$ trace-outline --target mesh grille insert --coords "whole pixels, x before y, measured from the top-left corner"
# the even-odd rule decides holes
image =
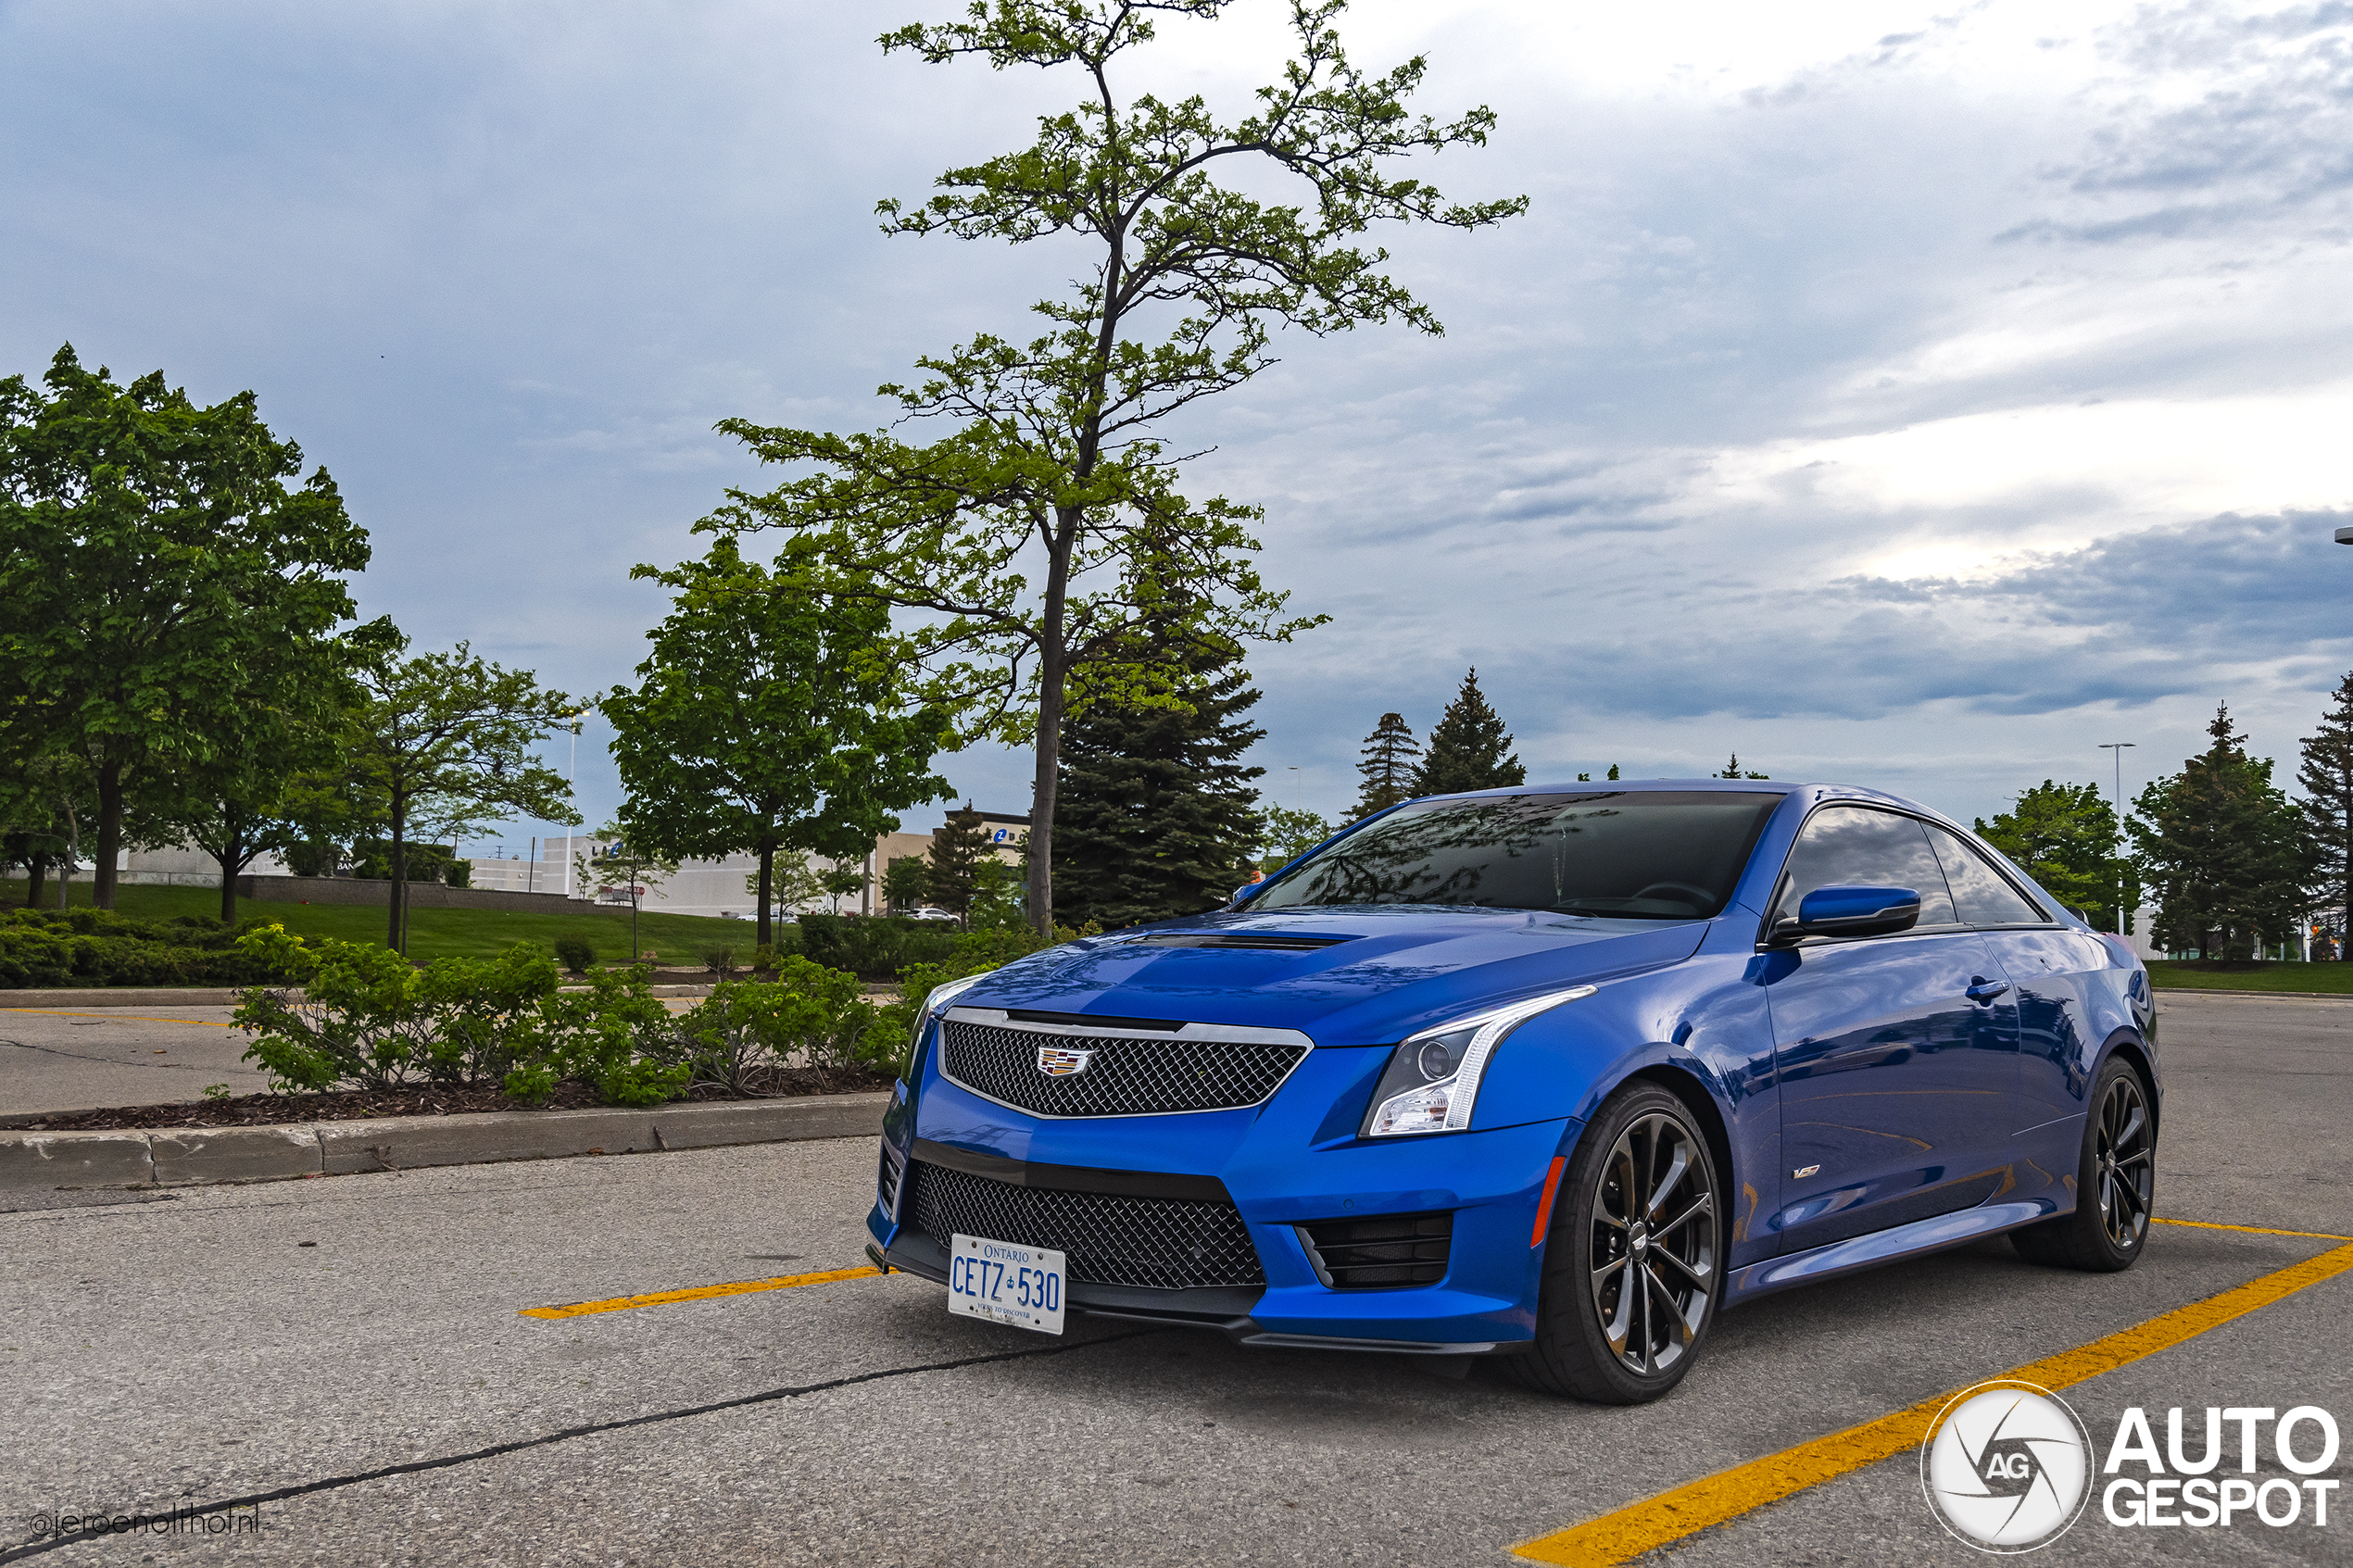
[[[1320,1276],[1332,1288],[1367,1288],[1438,1283],[1445,1275],[1449,1260],[1453,1213],[1440,1212],[1311,1222],[1298,1228]]]
[[[1132,1115],[1244,1108],[1265,1101],[1306,1052],[1296,1045],[1076,1035],[1006,1028],[950,1019],[942,1023],[942,1069],[951,1080],[1001,1103],[1046,1115],[1066,1117]],[[1038,1066],[1040,1048],[1087,1054],[1084,1071],[1050,1077]]]
[[[918,1160],[909,1164],[910,1207],[912,1226],[946,1249],[956,1234],[1051,1248],[1065,1253],[1071,1278],[1092,1283],[1165,1289],[1264,1285],[1263,1272],[1246,1226],[1231,1204],[1072,1192],[1014,1185]]]

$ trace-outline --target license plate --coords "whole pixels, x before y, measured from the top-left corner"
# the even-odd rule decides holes
[[[1063,1333],[1065,1257],[1059,1251],[955,1234],[951,1238],[949,1275],[949,1306],[951,1312],[1055,1335]]]

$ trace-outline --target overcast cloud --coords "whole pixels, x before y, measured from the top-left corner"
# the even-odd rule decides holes
[[[2194,750],[2219,699],[2285,759],[2353,658],[2337,522],[2352,522],[2353,5],[1602,6],[1360,2],[1348,32],[1362,62],[1429,53],[1431,111],[1489,102],[1503,118],[1492,145],[1429,167],[1450,195],[1530,194],[1529,216],[1488,235],[1391,235],[1399,272],[1448,323],[1438,341],[1390,329],[1282,342],[1283,365],[1189,419],[1181,439],[1214,447],[1189,485],[1265,504],[1266,574],[1332,624],[1257,657],[1270,790],[1335,815],[1353,798],[1355,746],[1387,708],[1426,731],[1473,662],[1537,779],[1621,764],[1635,776],[1713,770],[1730,750],[1775,777],[1850,778],[1977,815],[2045,776],[2107,781],[2099,740],[2134,740],[2127,788]],[[887,417],[872,387],[975,330],[1011,331],[1069,269],[1055,254],[879,237],[872,204],[1027,137],[1028,117],[1068,102],[1073,82],[883,58],[873,34],[952,6],[387,4],[0,2],[0,370],[38,373],[61,341],[127,376],[158,367],[207,401],[252,386],[272,425],[333,472],[377,546],[360,597],[431,646],[459,639],[579,693],[625,681],[661,599],[626,569],[698,551],[690,524],[758,471],[710,426],[724,416],[851,430]],[[1234,106],[1280,61],[1276,0],[1242,0],[1224,24],[1172,27],[1151,85]],[[978,751],[945,760],[958,790],[998,810],[1026,803],[1022,760]],[[584,809],[601,817],[617,795],[593,727],[580,758]]]

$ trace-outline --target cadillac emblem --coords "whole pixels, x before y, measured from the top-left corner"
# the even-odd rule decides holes
[[[1075,1076],[1085,1073],[1094,1053],[1091,1049],[1048,1047],[1039,1047],[1037,1057],[1037,1068],[1042,1074],[1051,1077]]]

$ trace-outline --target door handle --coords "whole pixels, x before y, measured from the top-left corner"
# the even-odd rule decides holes
[[[2011,988],[2007,982],[1984,980],[1981,977],[1966,990],[1965,995],[1973,1002],[1989,1003]]]

